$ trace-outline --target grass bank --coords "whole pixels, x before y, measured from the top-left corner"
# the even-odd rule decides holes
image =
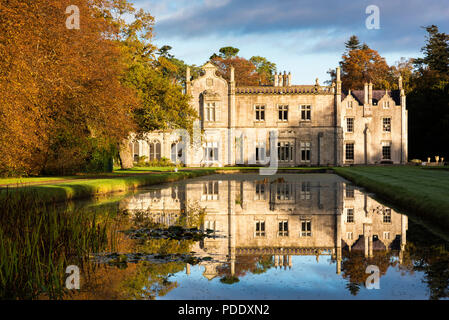
[[[67,182],[62,182],[58,179],[58,183],[52,183],[52,180],[45,184],[33,185],[28,185],[24,188],[6,188],[0,189],[0,200],[6,196],[7,192],[25,192],[37,197],[44,202],[60,202],[70,200],[85,198],[89,198],[115,192],[123,192],[136,189],[140,187],[151,185],[177,181],[215,173],[214,169],[205,168],[196,170],[183,170],[179,172],[156,171],[135,169],[128,171],[115,172],[111,174],[95,178],[83,178],[71,179]]]
[[[381,167],[355,167],[333,168],[336,173],[345,178],[375,194],[380,198],[417,217],[427,224],[434,226],[438,226],[446,230],[449,228],[449,172],[444,170],[430,170],[412,166],[383,166]]]

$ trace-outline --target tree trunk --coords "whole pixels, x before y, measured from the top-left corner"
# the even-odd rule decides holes
[[[122,169],[128,169],[133,168],[134,163],[133,160],[133,156],[129,147],[129,141],[127,140],[123,140],[119,147],[119,151],[120,163]]]

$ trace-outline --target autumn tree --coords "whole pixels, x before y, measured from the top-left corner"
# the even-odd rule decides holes
[[[44,172],[66,173],[86,169],[86,165],[107,153],[111,156],[111,147],[132,129],[131,111],[135,101],[133,90],[122,85],[120,80],[124,74],[125,66],[120,48],[114,40],[119,34],[114,22],[102,13],[116,5],[116,1],[104,0],[12,0],[0,2],[0,88],[0,164],[0,174],[8,175],[38,174]],[[66,8],[72,5],[78,6],[81,17],[80,29],[67,29],[66,24]]]
[[[409,58],[401,57],[401,59],[394,64],[391,68],[392,72],[391,73],[391,87],[396,90],[399,89],[397,79],[402,76],[403,82],[403,87],[406,95],[411,92],[414,88],[414,80],[415,76],[414,69],[414,58]]]
[[[256,70],[256,66],[250,61],[240,57],[224,58],[220,57],[216,57],[211,61],[218,67],[218,71],[221,76],[228,81],[230,81],[230,71],[233,66],[235,70],[235,77],[236,85],[241,86],[255,86],[259,85],[259,75]]]
[[[341,66],[342,76],[341,75],[343,88],[348,89],[358,89],[363,87],[365,83],[372,82],[377,89],[387,89],[391,86],[388,81],[391,72],[390,68],[386,62],[385,58],[381,57],[377,51],[369,48],[359,49],[351,50],[342,56]]]

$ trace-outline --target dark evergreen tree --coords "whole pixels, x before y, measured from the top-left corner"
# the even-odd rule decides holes
[[[428,33],[426,45],[421,49],[424,54],[424,58],[420,58],[415,60],[415,65],[422,69],[425,65],[429,69],[444,74],[449,74],[449,34],[439,32],[438,26],[432,25],[425,28]]]
[[[357,36],[355,35],[354,35],[350,37],[350,38],[346,43],[345,41],[345,46],[348,51],[360,49],[360,42]]]

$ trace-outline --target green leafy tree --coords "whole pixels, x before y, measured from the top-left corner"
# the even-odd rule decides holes
[[[240,50],[236,48],[229,46],[228,47],[224,47],[219,50],[220,54],[220,58],[221,57],[225,59],[231,58],[237,56]]]
[[[148,13],[142,10],[137,11],[124,0],[119,1],[124,4],[122,9],[114,13],[119,16],[115,18],[121,30],[121,37],[120,42],[126,55],[128,71],[123,80],[125,84],[136,91],[139,101],[138,105],[133,112],[133,118],[137,126],[136,132],[138,138],[151,131],[181,128],[193,131],[193,120],[198,117],[197,112],[189,105],[190,97],[183,94],[183,89],[177,80],[181,77],[177,66],[173,62],[174,57],[169,53],[171,46],[164,46],[158,49],[152,44],[154,18]],[[132,158],[126,140],[120,144],[120,157],[122,168],[132,167]],[[131,14],[133,19],[128,18]]]
[[[268,60],[267,58],[259,56],[254,56],[249,60],[255,65],[256,69],[256,70],[260,77],[260,83],[263,84],[271,84],[274,80],[274,74],[276,71],[276,64],[269,61]]]

